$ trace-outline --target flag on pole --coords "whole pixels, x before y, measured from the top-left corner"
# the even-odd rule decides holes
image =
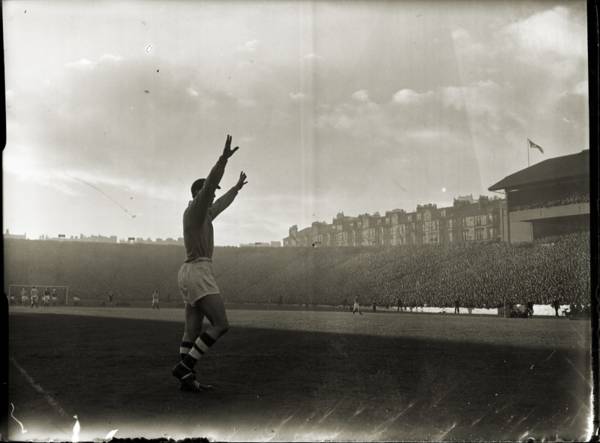
[[[533,142],[529,139],[528,140],[530,150],[532,148],[537,149],[542,153],[544,153],[544,151],[542,147]]]

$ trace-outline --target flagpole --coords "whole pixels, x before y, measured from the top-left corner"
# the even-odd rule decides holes
[[[527,154],[528,164],[528,168],[530,165],[530,155],[529,150],[530,152],[529,139],[527,142]]]

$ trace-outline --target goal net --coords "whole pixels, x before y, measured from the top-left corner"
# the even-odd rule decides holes
[[[37,302],[39,306],[46,305],[51,306],[68,305],[73,303],[69,296],[69,286],[63,285],[44,285],[14,284],[10,284],[8,288],[8,293],[9,303],[19,305],[27,305],[31,304],[31,296],[37,294]],[[50,298],[44,299],[45,294]]]

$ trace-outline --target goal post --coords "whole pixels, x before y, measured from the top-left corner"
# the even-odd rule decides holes
[[[56,285],[34,284],[8,284],[8,295],[10,303],[23,304],[22,297],[24,294],[29,302],[32,294],[33,287],[37,289],[38,302],[41,306],[43,299],[42,299],[47,289],[51,298],[50,301],[50,305],[69,305],[69,285]],[[51,299],[54,296],[56,300]]]

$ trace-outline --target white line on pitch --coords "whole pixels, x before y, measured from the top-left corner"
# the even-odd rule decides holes
[[[30,385],[34,388],[34,390],[43,396],[47,402],[57,413],[63,417],[68,418],[72,416],[66,412],[54,398],[49,394],[38,384],[35,381],[17,362],[13,357],[9,357],[12,363],[26,379]]]

